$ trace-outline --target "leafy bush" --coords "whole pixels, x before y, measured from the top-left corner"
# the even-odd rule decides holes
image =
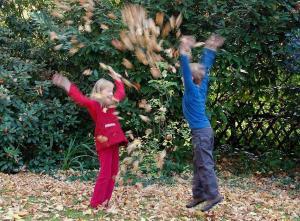
[[[195,35],[199,41],[203,41],[214,31],[226,37],[226,44],[220,52],[211,74],[211,84],[208,105],[208,112],[211,117],[212,124],[216,131],[217,145],[229,144],[232,148],[261,155],[266,152],[272,168],[281,167],[283,162],[287,162],[288,169],[296,164],[285,161],[277,162],[278,153],[282,154],[293,162],[299,157],[299,127],[294,123],[299,121],[298,102],[295,93],[299,92],[299,77],[294,69],[298,65],[294,56],[298,54],[298,34],[299,13],[293,13],[293,1],[258,1],[254,0],[230,1],[160,1],[156,0],[146,1],[135,0],[133,1],[96,1],[91,32],[78,31],[79,26],[85,24],[81,18],[84,12],[77,4],[62,18],[54,18],[49,14],[53,7],[46,1],[18,2],[21,9],[27,10],[29,18],[17,13],[16,7],[9,5],[4,6],[5,19],[1,24],[0,43],[1,57],[0,90],[2,95],[0,111],[1,115],[1,145],[7,149],[0,149],[0,165],[8,165],[6,169],[14,167],[18,168],[25,162],[30,162],[31,167],[38,168],[42,166],[49,168],[62,161],[63,155],[61,151],[68,155],[68,144],[76,137],[91,140],[86,131],[92,132],[90,120],[86,113],[67,100],[62,92],[51,87],[49,79],[54,70],[64,73],[88,94],[96,80],[107,76],[105,72],[99,68],[99,61],[111,65],[117,72],[124,73],[121,59],[125,57],[133,62],[134,69],[127,71],[130,80],[141,85],[141,90],[127,89],[128,98],[119,106],[124,130],[132,130],[135,137],[144,137],[146,129],[152,129],[152,134],[144,139],[145,145],[143,151],[155,155],[154,151],[165,149],[169,152],[165,169],[182,171],[184,167],[182,163],[191,159],[190,135],[182,116],[181,106],[182,86],[180,72],[172,73],[166,67],[166,61],[158,65],[164,76],[160,79],[153,80],[147,67],[138,63],[134,56],[127,52],[121,53],[111,45],[111,40],[118,38],[119,33],[124,27],[120,19],[120,8],[127,2],[142,4],[147,8],[152,18],[157,11],[163,11],[168,16],[182,12],[184,19],[182,33]],[[153,106],[150,115],[137,107],[142,98]],[[165,47],[177,46],[177,39],[171,36],[164,41]],[[140,119],[139,114],[151,116],[151,122],[145,123]],[[50,31],[56,32],[59,40],[49,41]],[[80,43],[82,47],[74,54],[71,49]],[[88,77],[81,74],[89,68],[93,73]],[[110,19],[107,15],[113,11],[118,19]],[[70,159],[65,159],[65,168],[71,166]],[[102,24],[108,25],[109,29],[100,28]],[[195,50],[195,61],[200,50]],[[149,158],[149,163],[154,165],[154,161]],[[54,50],[55,45],[60,51]],[[12,18],[14,12],[17,16]]]

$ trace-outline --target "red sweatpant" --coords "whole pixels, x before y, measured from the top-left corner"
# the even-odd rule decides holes
[[[117,176],[119,167],[119,148],[116,144],[116,146],[101,150],[98,153],[98,158],[101,166],[99,175],[98,175],[94,189],[94,190],[90,203],[91,207],[95,208],[100,205],[106,206],[111,198],[115,183],[115,177]]]

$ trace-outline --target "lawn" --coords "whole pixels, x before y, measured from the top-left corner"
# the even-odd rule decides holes
[[[25,172],[12,175],[0,173],[0,194],[0,220],[62,220],[66,221],[73,220],[295,220],[299,220],[300,210],[299,183],[285,177],[277,178],[265,178],[258,175],[240,177],[227,172],[221,172],[219,181],[222,193],[226,199],[212,211],[205,213],[200,212],[199,207],[194,209],[186,209],[185,204],[191,195],[190,174],[174,177],[172,184],[156,183],[146,186],[139,183],[131,186],[117,186],[114,192],[110,207],[107,211],[90,209],[88,205],[93,186],[93,182],[76,180],[72,181],[64,173],[53,176]]]

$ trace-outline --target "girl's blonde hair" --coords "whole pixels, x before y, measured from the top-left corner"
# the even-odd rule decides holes
[[[103,89],[111,87],[112,89],[114,86],[114,84],[110,81],[102,78],[98,80],[95,84],[93,88],[90,96],[91,98],[96,100],[102,103],[101,100],[101,92]]]

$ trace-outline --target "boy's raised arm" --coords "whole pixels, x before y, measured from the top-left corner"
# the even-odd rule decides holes
[[[194,85],[192,77],[192,73],[190,67],[190,63],[189,59],[192,45],[195,44],[195,39],[191,36],[185,36],[181,38],[180,51],[180,62],[183,75],[184,85],[186,91],[190,90],[195,87],[194,86]]]
[[[217,49],[222,46],[224,42],[224,38],[220,36],[213,34],[206,40],[204,49],[202,57],[201,57],[199,62],[205,66],[206,70],[206,75],[213,65],[215,61],[216,53]]]

